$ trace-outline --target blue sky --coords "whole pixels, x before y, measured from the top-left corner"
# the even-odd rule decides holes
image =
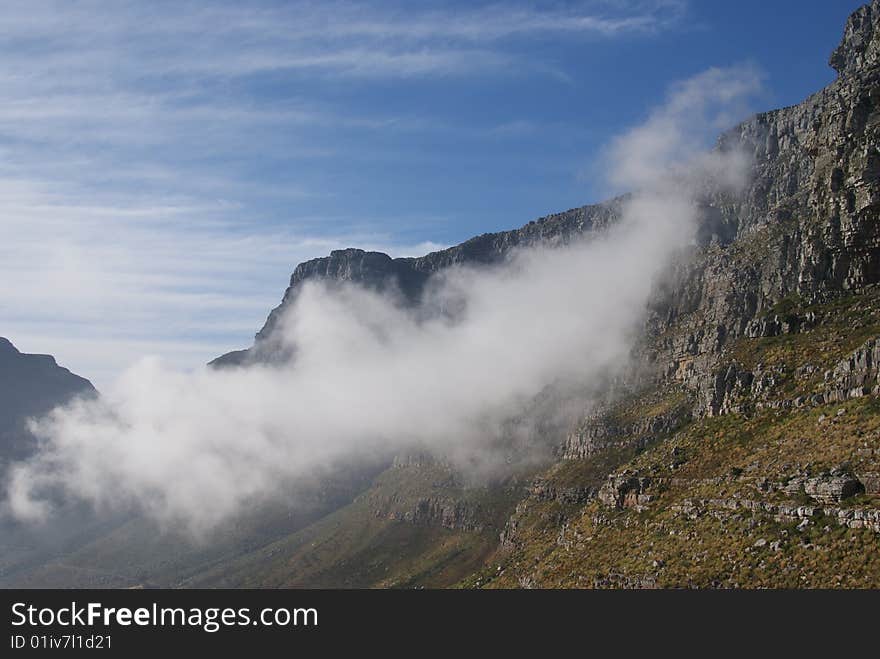
[[[0,174],[0,332],[26,351],[47,352],[100,385],[143,354],[159,354],[184,368],[193,367],[224,351],[248,345],[298,262],[349,244],[414,255],[488,231],[515,227],[542,215],[602,199],[608,194],[596,158],[614,135],[642,120],[672,84],[714,66],[751,65],[763,73],[763,89],[751,111],[796,103],[834,79],[826,59],[839,40],[846,17],[860,2],[794,1],[605,0],[543,3],[125,2],[26,2],[6,1],[0,24]]]

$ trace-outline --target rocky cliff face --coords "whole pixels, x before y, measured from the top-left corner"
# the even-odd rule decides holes
[[[844,39],[830,60],[840,73],[837,81],[797,106],[760,114],[721,136],[721,145],[741,145],[755,156],[752,182],[742,197],[732,199],[716,196],[708,198],[709,217],[715,217],[726,230],[679,272],[676,283],[657,307],[649,325],[651,358],[659,364],[658,376],[675,378],[701,394],[700,413],[717,413],[716,376],[733,343],[742,336],[797,331],[812,322],[811,318],[773,314],[774,307],[788,301],[801,308],[875,285],[880,277],[880,186],[880,152],[877,147],[880,116],[880,71],[875,53],[878,4],[873,2],[850,17]]]
[[[717,414],[730,409],[726,401],[732,391],[764,384],[773,373],[741,371],[732,350],[740,339],[808,331],[817,321],[812,311],[799,315],[796,311],[868,288],[880,281],[880,151],[877,146],[880,121],[880,70],[876,53],[880,32],[876,32],[879,6],[876,2],[857,11],[848,22],[844,38],[830,60],[839,73],[838,80],[798,105],[757,115],[721,136],[718,149],[741,148],[753,156],[751,181],[743,195],[708,194],[703,200],[699,247],[676,267],[671,283],[655,296],[639,356],[643,366],[640,375],[656,382],[679,382],[696,397],[695,416]]]
[[[871,3],[860,8],[850,16],[845,27],[843,40],[839,46],[831,55],[830,64],[841,76],[875,67],[880,59],[880,42],[877,38],[878,26],[880,26],[880,17],[876,3]]]

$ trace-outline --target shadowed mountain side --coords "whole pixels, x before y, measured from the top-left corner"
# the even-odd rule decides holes
[[[311,482],[294,484],[280,492],[276,501],[255,501],[246,512],[227,520],[202,538],[173,527],[161,527],[153,520],[135,511],[97,511],[87,505],[71,502],[63,505],[47,524],[35,525],[0,519],[0,588],[89,588],[178,587],[186,585],[197,575],[219,569],[286,537],[349,505],[356,496],[366,489],[385,463],[359,463],[354,466],[339,466],[330,476],[313,478]]]
[[[97,392],[89,381],[58,365],[51,355],[25,354],[18,351],[8,339],[0,337],[0,464],[7,460],[25,457],[33,450],[33,439],[26,427],[26,419],[44,414],[53,408],[66,403],[77,396],[95,396]]]

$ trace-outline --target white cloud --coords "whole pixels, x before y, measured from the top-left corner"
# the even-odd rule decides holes
[[[577,2],[562,6],[557,3],[473,3],[464,7],[435,2],[415,6],[410,3],[300,2],[214,3],[184,2],[122,2],[92,1],[71,3],[60,0],[26,0],[6,2],[8,10],[0,20],[0,36],[20,44],[33,37],[49,48],[57,43],[104,45],[113,37],[125,33],[130,41],[152,43],[157,63],[164,64],[175,52],[163,47],[168,40],[194,53],[215,39],[239,46],[244,41],[252,52],[261,53],[269,45],[276,50],[285,45],[363,41],[375,44],[421,44],[438,41],[448,42],[483,43],[550,33],[567,33],[608,37],[670,28],[679,22],[687,11],[685,0],[598,0]]]
[[[1,332],[31,346],[30,333],[48,340],[32,349],[58,353],[63,362],[103,384],[111,368],[94,349],[79,355],[63,327],[108,343],[107,355],[149,339],[152,344],[193,344],[181,365],[192,366],[205,354],[196,344],[218,345],[221,333],[234,349],[259,327],[296,262],[351,244],[413,253],[418,249],[366,228],[369,218],[304,217],[292,202],[339,193],[304,183],[310,162],[332,158],[356,158],[342,138],[319,140],[314,132],[456,130],[484,133],[472,127],[440,126],[432,119],[356,113],[304,92],[295,98],[258,98],[228,88],[269,73],[361,80],[509,74],[516,69],[544,75],[543,63],[529,62],[518,43],[539,37],[602,38],[668,28],[682,15],[683,7],[667,2],[588,2],[564,8],[501,4],[456,8],[314,2],[242,3],[10,0],[0,15],[0,230],[0,277],[15,284],[0,290]],[[289,206],[284,229],[261,227],[261,205],[268,201]],[[277,176],[270,181],[252,170],[263,164]]]
[[[612,177],[638,185],[616,226],[566,247],[523,249],[497,268],[453,268],[435,279],[421,309],[403,308],[394,298],[350,286],[306,285],[283,321],[283,340],[297,349],[294,365],[185,373],[151,358],[135,365],[99,399],[58,410],[34,428],[43,441],[41,454],[11,471],[8,505],[19,517],[38,518],[48,514],[47,493],[59,491],[102,507],[136,506],[164,523],[181,523],[199,533],[257,500],[278,495],[280,485],[319,473],[341,459],[426,445],[482,472],[509,457],[488,450],[487,443],[509,430],[504,424],[549,387],[582,392],[625,366],[655,282],[691,240],[697,221],[697,196],[708,175],[720,186],[741,183],[745,161],[738,155],[705,157],[702,143],[664,139],[668,129],[685,121],[696,130],[713,125],[722,110],[753,86],[733,84],[739,73],[720,72],[696,78],[671,94],[668,105],[615,143],[609,162]],[[647,157],[655,166],[653,172],[633,165]],[[695,112],[683,98],[706,98]]]
[[[1,331],[25,350],[55,353],[61,363],[105,386],[110,383],[113,369],[120,369],[142,353],[136,351],[148,346],[151,353],[180,358],[179,366],[194,367],[244,342],[258,329],[279,298],[284,283],[297,262],[357,243],[401,254],[413,254],[432,246],[425,243],[413,246],[395,245],[384,236],[352,234],[318,238],[287,230],[237,225],[238,208],[219,203],[207,204],[178,199],[141,206],[129,197],[86,199],[50,190],[36,182],[6,180],[0,186],[0,234],[10,237],[0,243],[0,280],[11,283],[0,289]],[[103,343],[105,350],[81,349]]]
[[[194,143],[190,135],[216,125],[228,133],[250,132],[238,145],[254,144],[254,131],[268,125],[352,125],[382,127],[401,124],[399,117],[350,117],[306,99],[294,106],[257,107],[223,95],[229,80],[277,73],[365,80],[446,76],[547,74],[565,79],[566,73],[517,45],[549,34],[562,38],[603,38],[668,29],[683,17],[684,4],[667,0],[580,3],[566,8],[502,4],[465,8],[414,8],[411,4],[378,6],[349,3],[312,2],[239,4],[167,3],[32,0],[6,3],[0,26],[0,136],[38,140],[63,135],[66,141]],[[262,136],[258,148],[270,148],[273,141]]]
[[[693,156],[703,159],[700,167],[710,175],[711,163],[705,160],[713,157],[700,151],[698,147],[748,115],[747,101],[761,90],[762,74],[754,66],[744,65],[730,68],[711,68],[693,77],[671,86],[664,104],[652,113],[642,125],[613,141],[605,155],[613,164],[611,182],[617,189],[623,191],[642,188],[656,181],[658,171],[665,171],[673,175],[676,167],[686,170],[694,168]],[[631,153],[640,153],[640,158],[630,158]],[[744,168],[733,168],[734,172],[742,172]]]

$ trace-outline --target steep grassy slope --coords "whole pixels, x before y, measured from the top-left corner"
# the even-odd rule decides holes
[[[569,460],[548,471],[508,524],[502,547],[489,561],[489,567],[462,582],[462,586],[519,587],[880,587],[880,401],[873,392],[877,381],[876,366],[866,371],[861,381],[871,393],[854,391],[848,401],[811,404],[811,396],[827,396],[836,391],[833,374],[851,363],[868,336],[877,337],[877,292],[870,291],[813,308],[827,322],[800,333],[740,340],[732,352],[776,368],[777,378],[762,389],[760,402],[751,397],[742,405],[746,411],[701,418],[645,443],[632,442],[630,449],[600,448],[591,456]],[[582,498],[559,496],[571,487],[589,487],[590,495]],[[598,487],[598,473],[608,474]]]
[[[452,470],[435,462],[428,461],[412,464],[399,464],[380,474],[369,489],[351,503],[306,528],[235,560],[198,575],[182,584],[188,586],[263,587],[440,587],[450,585],[479,569],[496,547],[502,525],[524,492],[524,480],[512,479],[489,486],[469,486],[462,483]]]
[[[379,463],[340,471],[331,479],[320,479],[317,484],[299,485],[280,495],[278,501],[255,503],[245,513],[233,518],[206,534],[196,535],[186,528],[162,527],[144,516],[131,513],[98,514],[86,508],[72,505],[58,514],[45,526],[10,524],[0,529],[0,587],[95,587],[178,586],[195,575],[224,565],[305,527],[348,504],[367,487],[383,465]]]
[[[522,508],[511,550],[498,552],[491,561],[495,566],[464,582],[468,585],[499,587],[716,587],[880,587],[880,540],[877,523],[880,506],[876,496],[857,495],[834,505],[822,504],[801,490],[786,491],[781,488],[799,476],[817,474],[859,450],[874,452],[858,466],[876,470],[880,446],[876,429],[877,402],[849,405],[846,423],[827,422],[831,430],[816,422],[819,416],[834,411],[833,407],[739,423],[703,421],[620,467],[628,475],[650,474],[652,484],[640,495],[646,503],[611,505],[595,499],[583,506],[566,506],[558,502],[533,501]],[[687,457],[687,469],[677,472],[669,468],[683,451]],[[767,497],[767,485],[777,491]]]

